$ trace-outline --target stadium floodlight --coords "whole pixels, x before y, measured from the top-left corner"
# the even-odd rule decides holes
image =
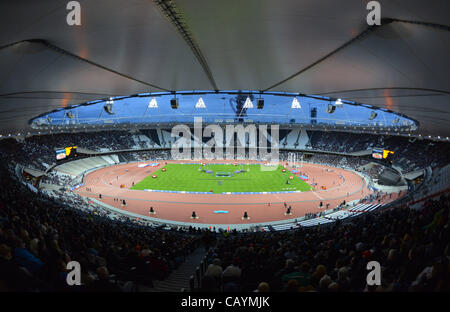
[[[158,108],[158,106],[157,101],[155,97],[153,97],[150,101],[148,105],[148,108]]]
[[[335,102],[335,106],[338,107],[342,107],[343,105],[343,103],[341,99],[337,99]]]
[[[294,96],[291,106],[292,109],[301,109],[301,106],[297,98],[295,97]]]
[[[104,105],[104,109],[107,114],[112,114],[110,115],[114,114],[113,109],[113,105],[112,103],[108,103],[108,101],[106,105]]]
[[[244,104],[243,108],[253,108],[253,104],[250,98],[248,96]]]
[[[114,103],[113,99],[110,97],[109,100],[106,101],[106,105],[110,104],[111,105],[115,104]]]
[[[113,110],[113,106],[114,102],[112,98],[110,97],[108,101],[107,99],[105,106],[104,104],[104,109],[106,113],[112,115],[110,114],[114,114]]]
[[[369,120],[372,120],[376,118],[377,117],[377,113],[374,111],[372,111],[370,117],[369,115]]]
[[[259,98],[257,101],[257,109],[263,109],[264,107],[264,100],[263,98]]]
[[[200,97],[197,102],[195,106],[195,108],[206,108],[206,106],[202,98],[203,97]]]
[[[329,104],[326,110],[326,114],[327,113],[331,114],[334,113],[336,106],[335,106],[331,104]]]
[[[179,105],[178,99],[174,98],[170,100],[171,108],[174,109],[178,109]]]

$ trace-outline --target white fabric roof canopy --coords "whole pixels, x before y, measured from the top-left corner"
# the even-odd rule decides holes
[[[187,32],[188,39],[163,11],[166,1],[132,0],[80,0],[82,26],[69,26],[66,22],[68,1],[54,0],[41,1],[5,0],[0,2],[0,134],[27,131],[28,120],[42,113],[55,109],[111,96],[172,90],[262,90],[296,92],[329,96],[384,107],[404,114],[420,122],[420,134],[450,136],[450,62],[449,1],[443,0],[428,1],[416,0],[380,1],[382,17],[395,20],[366,33],[361,39],[345,44],[368,29],[366,1],[356,0],[244,0],[213,1],[209,0],[175,0],[167,3],[176,8],[179,18]]]

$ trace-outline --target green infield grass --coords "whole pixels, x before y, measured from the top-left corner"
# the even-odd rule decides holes
[[[233,192],[266,192],[289,191],[308,191],[313,189],[310,185],[296,176],[290,181],[289,176],[293,174],[288,171],[282,172],[283,166],[278,166],[275,170],[269,171],[261,170],[261,165],[240,165],[236,166],[232,164],[223,165],[209,164],[205,166],[198,164],[167,164],[134,185],[131,189],[136,190],[142,190],[146,189],[153,190],[186,191],[193,192],[210,192],[214,193]],[[242,169],[245,172],[237,173],[234,172]],[[203,170],[213,171],[209,174]],[[151,177],[155,174],[157,178]],[[166,167],[166,171],[161,170]]]

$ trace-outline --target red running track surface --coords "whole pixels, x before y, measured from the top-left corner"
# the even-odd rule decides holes
[[[222,160],[220,161],[159,161],[160,166],[152,167],[138,168],[138,163],[124,164],[107,167],[96,170],[86,175],[84,180],[85,186],[73,191],[83,196],[94,198],[119,209],[149,217],[180,222],[215,225],[213,224],[243,224],[260,223],[293,219],[301,217],[308,213],[315,213],[326,210],[326,204],[330,204],[329,209],[336,207],[344,200],[349,201],[360,199],[372,193],[368,188],[363,178],[354,172],[322,165],[304,163],[300,170],[308,175],[309,179],[308,183],[317,183],[316,190],[301,193],[229,195],[223,194],[190,194],[151,192],[140,190],[129,190],[133,182],[137,183],[162,166],[166,163],[197,163],[201,162],[214,163],[255,163],[255,161],[230,161]],[[284,202],[292,207],[291,211],[292,215],[285,216]],[[123,206],[113,198],[126,199],[127,206]],[[227,210],[228,214],[215,214],[214,210]],[[245,210],[248,214],[250,220],[241,220]],[[157,214],[149,214],[149,209],[151,205]],[[190,219],[193,210],[199,219]],[[321,200],[324,208],[318,208]],[[322,190],[320,186],[325,186],[327,190]],[[98,199],[98,194],[102,194],[102,199]],[[120,188],[121,184],[125,184],[125,188]],[[86,192],[86,188],[91,188],[90,192]],[[343,176],[342,180],[339,175]]]

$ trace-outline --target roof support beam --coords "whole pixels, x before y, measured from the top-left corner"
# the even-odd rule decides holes
[[[299,75],[320,63],[326,59],[332,56],[341,50],[354,43],[364,38],[373,32],[382,27],[395,22],[407,23],[429,27],[446,31],[450,31],[450,26],[433,23],[416,21],[401,20],[399,19],[385,18],[381,20],[381,25],[374,25],[368,27],[359,34],[327,54],[316,61],[295,73],[279,82],[266,88],[262,91],[268,91]]]
[[[200,49],[199,45],[195,40],[188,26],[184,21],[182,15],[177,8],[173,0],[153,0],[162,12],[174,26],[178,31],[185,41],[189,46],[193,52],[208,78],[214,90],[219,90],[217,86],[211,71],[207,63],[206,59]]]
[[[102,69],[115,74],[123,77],[140,83],[151,87],[157,89],[164,91],[170,91],[166,89],[149,83],[119,72],[113,69],[104,66],[79,56],[55,45],[54,45],[47,41],[42,39],[28,39],[12,43],[2,46],[0,46],[0,50],[11,47],[18,44],[25,43],[34,44],[38,44],[42,45],[59,53],[79,60],[88,64]]]

